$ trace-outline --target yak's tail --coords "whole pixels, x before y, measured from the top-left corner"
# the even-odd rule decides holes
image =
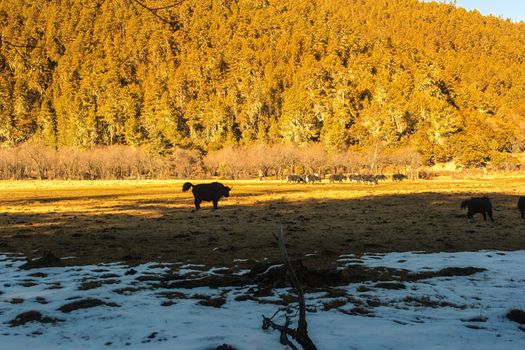
[[[193,188],[193,184],[189,183],[191,182],[187,182],[183,184],[182,191],[184,192],[188,191],[192,186]]]
[[[461,208],[463,209],[467,207],[469,202],[469,200],[465,200],[461,202]]]

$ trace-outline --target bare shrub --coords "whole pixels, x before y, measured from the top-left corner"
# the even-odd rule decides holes
[[[43,144],[43,143],[36,141],[28,141],[20,146],[21,159],[26,163],[28,168],[30,177],[40,179],[46,179],[50,178],[50,172],[54,165],[56,156],[56,151],[52,148]]]
[[[329,174],[336,174],[346,172],[348,168],[348,158],[346,153],[333,151],[327,153],[325,160],[324,165],[327,169]]]
[[[254,175],[265,177],[269,176],[272,170],[273,166],[272,151],[271,153],[272,146],[260,143],[262,144],[257,144],[246,146],[245,156],[245,165],[249,174]]]
[[[231,166],[227,163],[231,160],[227,158],[229,158],[231,154],[231,146],[227,149],[223,149],[209,152],[203,159],[204,166],[206,167],[207,172],[213,176],[231,177]]]
[[[275,144],[271,146],[268,152],[269,160],[275,170],[275,174],[279,179],[283,179],[285,175],[296,173],[296,167],[299,161],[299,157],[298,150],[295,146],[288,144]]]
[[[299,159],[300,163],[304,166],[306,172],[310,174],[316,173],[321,174],[323,167],[326,167],[327,153],[325,149],[323,144],[319,143],[300,148],[299,154]]]
[[[388,156],[388,162],[392,169],[394,173],[401,173],[405,174],[410,177],[415,179],[419,178],[418,172],[422,164],[422,159],[421,154],[414,149],[410,147],[404,147],[391,151]]]
[[[347,151],[326,150],[322,144],[315,144],[299,147],[292,144],[257,144],[233,146],[210,152],[204,156],[197,150],[174,148],[170,154],[159,155],[152,147],[145,146],[137,147],[121,145],[102,146],[86,149],[67,147],[56,149],[34,140],[9,148],[0,148],[0,179],[145,179],[190,178],[217,176],[228,179],[256,178],[274,176],[278,179],[282,179],[291,174],[325,174],[344,173],[375,174],[382,173],[387,169],[417,178],[421,162],[419,153],[409,147],[396,150],[389,150],[379,143],[372,144],[364,148],[358,148]],[[500,163],[500,168],[511,169],[514,158],[494,162],[494,168]]]
[[[361,152],[351,151],[347,151],[345,155],[344,154],[345,164],[346,168],[348,172],[354,174],[363,172],[364,170],[366,171],[367,166],[367,162],[364,156]]]
[[[35,141],[30,141],[12,148],[0,150],[0,179],[87,179],[91,180],[102,179],[131,179],[181,177],[188,175],[201,167],[199,153],[194,151],[177,150],[172,157],[162,157],[145,149],[121,145],[107,146],[84,150],[76,148],[64,148],[57,150]]]
[[[172,170],[170,175],[180,178],[191,178],[202,174],[202,158],[198,151],[194,150],[187,150],[179,148],[175,148],[169,158],[169,162]]]
[[[204,158],[204,164],[206,168],[211,175],[218,176],[229,179],[236,179],[256,176],[258,169],[258,160],[257,151],[251,146],[228,146],[222,149],[208,153]]]
[[[362,150],[364,158],[366,162],[368,172],[372,174],[376,174],[384,172],[384,168],[388,165],[388,159],[385,153],[385,146],[384,142],[377,140],[372,142]]]

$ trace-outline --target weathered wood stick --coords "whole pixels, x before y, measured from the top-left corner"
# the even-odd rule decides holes
[[[290,262],[289,257],[284,242],[284,235],[282,227],[281,225],[278,232],[274,236],[283,257],[284,262],[288,272],[292,286],[295,289],[298,296],[299,306],[299,316],[298,327],[296,330],[288,328],[288,318],[284,326],[276,324],[269,318],[263,317],[263,330],[271,327],[281,332],[280,342],[284,345],[288,345],[293,349],[298,349],[288,340],[287,335],[291,336],[294,339],[302,346],[304,350],[317,350],[317,348],[310,338],[308,334],[306,318],[306,310],[303,290],[300,284],[296,274]]]

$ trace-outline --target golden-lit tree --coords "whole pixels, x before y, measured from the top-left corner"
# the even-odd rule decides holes
[[[525,25],[466,11],[449,4],[411,0],[263,0],[259,1],[237,0],[98,0],[87,3],[79,0],[14,2],[0,0],[0,145],[11,146],[35,138],[52,147],[92,148],[97,146],[123,144],[137,147],[147,145],[157,153],[168,154],[178,147],[208,152],[226,146],[286,143],[305,146],[318,143],[331,150],[345,151],[378,142],[388,149],[398,149],[409,145],[420,152],[424,164],[455,159],[468,166],[477,166],[525,148],[524,116],[525,94]]]

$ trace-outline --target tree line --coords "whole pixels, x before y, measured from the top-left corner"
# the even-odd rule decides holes
[[[305,149],[319,146],[333,154],[358,153],[379,144],[390,152],[406,149],[416,150],[424,166],[453,160],[465,167],[498,166],[525,149],[525,25],[457,8],[450,4],[412,0],[184,0],[152,0],[140,2],[155,12],[139,6],[133,1],[103,0],[87,4],[81,0],[0,1],[0,147],[22,150],[24,142],[44,144],[58,154],[73,150],[79,154],[97,154],[102,147],[110,147],[108,154],[120,149],[146,155],[159,164],[183,152],[204,160],[221,151],[226,158],[229,149],[264,145],[270,149],[284,147]]]
[[[73,147],[55,148],[36,141],[29,141],[7,149],[0,149],[0,179],[55,179],[78,180],[121,179],[172,179],[207,178],[214,177],[224,179],[284,179],[291,174],[317,174],[323,179],[332,174],[365,174],[374,175],[400,173],[414,177],[421,172],[428,176],[440,175],[440,172],[430,172],[423,164],[423,160],[419,152],[410,148],[389,149],[384,143],[373,144],[358,151],[337,151],[326,149],[322,144],[317,144],[299,147],[289,144],[278,144],[270,145],[262,143],[239,146],[227,146],[219,150],[209,152],[205,155],[198,151],[176,148],[168,155],[159,155],[146,146],[134,147],[123,145],[104,146],[87,149],[80,149]],[[507,158],[489,167],[493,170],[504,170],[511,171],[519,169],[520,164],[517,159]]]

